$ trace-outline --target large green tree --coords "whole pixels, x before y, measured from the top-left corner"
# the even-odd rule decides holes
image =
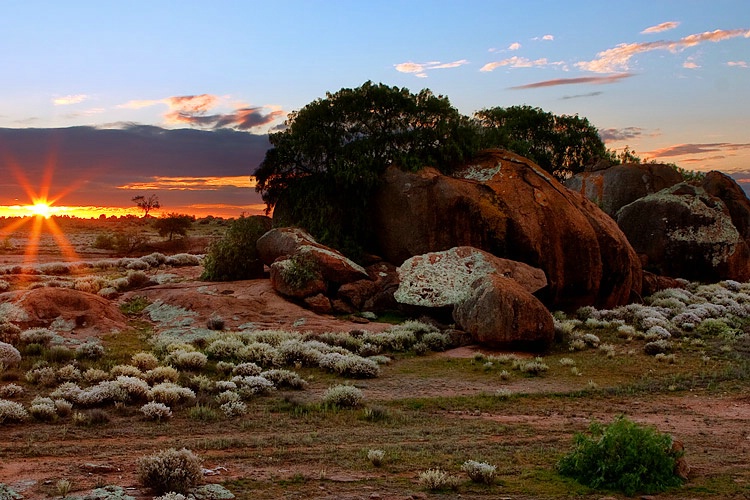
[[[272,146],[254,175],[257,182],[256,190],[261,193],[269,211],[276,208],[275,219],[303,226],[322,242],[354,255],[366,248],[371,231],[367,208],[382,174],[389,165],[412,170],[431,165],[446,172],[465,159],[478,145],[473,123],[454,108],[446,97],[434,95],[428,88],[414,95],[408,89],[367,82],[354,90],[345,88],[310,103],[300,110],[288,114],[285,130],[269,135]]]
[[[555,115],[539,108],[524,105],[505,108],[497,107],[481,110],[475,113],[475,117],[481,125],[484,144],[488,146],[504,147],[534,161],[547,171],[561,179],[582,171],[587,166],[607,156],[607,150],[596,129],[586,118],[567,115]]]

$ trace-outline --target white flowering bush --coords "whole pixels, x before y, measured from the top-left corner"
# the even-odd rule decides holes
[[[253,342],[244,346],[237,352],[236,357],[241,361],[255,363],[263,367],[272,367],[277,354],[276,348],[270,344],[263,342]]]
[[[146,372],[144,376],[147,381],[152,384],[156,384],[164,382],[177,382],[179,378],[179,374],[178,370],[171,366],[159,366]]]
[[[21,362],[22,358],[20,352],[13,345],[4,342],[0,342],[0,370],[19,366]]]
[[[89,341],[76,346],[76,357],[94,360],[100,359],[105,353],[104,347],[98,342],[93,341]]]
[[[195,399],[195,394],[191,389],[177,385],[171,382],[163,382],[154,386],[151,390],[151,396],[154,401],[170,405],[191,401]]]
[[[663,339],[659,339],[651,342],[646,343],[644,347],[644,352],[649,355],[655,355],[661,353],[666,353],[670,352],[673,348],[672,343],[667,340]]]
[[[111,377],[115,378],[119,376],[127,376],[140,378],[144,378],[144,374],[138,367],[130,365],[116,365],[111,368],[109,372]]]
[[[278,388],[286,388],[298,390],[304,389],[308,383],[298,373],[284,369],[271,369],[263,372],[259,375],[270,381]]]
[[[220,405],[220,409],[226,417],[230,418],[244,415],[248,412],[247,406],[244,402],[240,401],[230,401]]]
[[[363,402],[364,396],[363,392],[356,387],[348,385],[337,385],[327,389],[323,396],[322,401],[325,406],[332,406],[340,408],[352,408],[360,406]]]
[[[20,341],[22,345],[37,344],[45,346],[49,346],[55,334],[50,330],[46,328],[31,328],[20,333]]]
[[[32,384],[47,387],[51,387],[57,384],[57,379],[56,370],[48,366],[39,366],[41,367],[33,368],[26,373],[25,376],[26,381]]]
[[[5,398],[3,399],[11,398],[23,395],[25,391],[22,387],[14,383],[10,383],[0,386],[0,398]]]
[[[496,470],[496,466],[484,462],[480,462],[472,460],[468,460],[462,464],[461,470],[465,472],[474,483],[492,484],[494,483]]]
[[[89,384],[95,384],[104,380],[109,379],[110,375],[109,373],[101,369],[95,368],[90,368],[83,372],[82,376],[82,380]]]
[[[170,353],[167,357],[165,361],[176,368],[191,371],[200,371],[206,364],[208,359],[206,355],[200,352],[194,351],[177,350],[177,351]]]
[[[167,257],[165,261],[166,265],[174,267],[195,266],[199,266],[202,262],[201,258],[196,255],[183,253],[172,255]]]
[[[56,379],[61,382],[66,382],[70,381],[75,382],[82,380],[82,375],[79,369],[75,366],[71,364],[63,366],[56,371]]]
[[[385,455],[385,451],[378,449],[369,449],[367,455],[368,460],[376,467],[378,467],[382,465]]]
[[[172,416],[172,412],[169,406],[162,403],[152,401],[141,406],[140,411],[148,420],[160,421],[170,419]]]
[[[234,337],[222,337],[210,342],[206,348],[205,351],[209,358],[219,360],[228,360],[237,359],[245,346],[241,339]]]
[[[0,424],[24,422],[30,418],[29,414],[25,408],[19,403],[2,399],[0,399]]]
[[[218,394],[215,398],[216,402],[221,405],[229,402],[240,401],[241,399],[240,395],[236,392],[231,390],[227,390]]]
[[[287,340],[278,345],[274,364],[278,366],[282,366],[299,364],[303,366],[317,366],[323,354],[312,342],[305,342],[295,339],[293,340]],[[329,346],[323,343],[319,343],[328,351]]]
[[[152,489],[158,494],[170,492],[185,493],[202,482],[202,460],[191,451],[186,449],[177,450],[172,448],[147,456],[142,457],[137,460],[137,470],[139,478],[143,485]]]
[[[132,355],[131,360],[131,364],[137,368],[142,371],[147,371],[155,368],[159,365],[159,361],[157,357],[153,354],[149,352],[139,352]]]
[[[235,376],[230,380],[237,385],[238,391],[242,397],[247,398],[260,395],[267,395],[276,389],[271,381],[261,376]]]
[[[366,358],[353,354],[341,354],[336,352],[332,352],[322,356],[319,361],[319,366],[324,369],[345,376],[349,376],[359,378],[374,378],[380,375],[380,368],[376,362]]]
[[[244,362],[246,363],[241,363],[233,367],[232,371],[232,375],[245,376],[257,376],[261,374],[262,368],[256,364],[252,362]]]
[[[45,421],[51,421],[57,418],[57,409],[54,401],[50,398],[36,396],[31,403],[28,411],[31,416],[38,420]]]
[[[438,468],[433,468],[420,473],[418,477],[418,481],[421,486],[431,491],[436,491],[448,489],[457,489],[460,483],[460,479]]]

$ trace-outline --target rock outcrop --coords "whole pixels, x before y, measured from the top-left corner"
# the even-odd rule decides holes
[[[459,246],[470,246],[484,250],[496,256],[522,262],[544,270],[549,286],[537,294],[550,308],[571,309],[586,305],[609,308],[628,302],[632,292],[639,295],[641,284],[641,267],[637,256],[623,234],[607,215],[580,195],[569,190],[531,161],[506,151],[492,150],[455,177],[447,177],[431,167],[412,174],[391,167],[386,172],[383,185],[376,197],[374,207],[378,241],[382,255],[391,263],[400,264],[409,257]]]
[[[500,258],[481,250],[461,245],[445,251],[429,253],[408,258],[398,269],[400,283],[394,296],[399,303],[428,307],[453,306],[467,299],[472,289],[472,284],[478,279],[493,273],[512,279],[518,283],[530,294],[542,289],[548,284],[543,271],[522,263]]]
[[[55,287],[42,287],[23,292],[13,292],[18,296],[15,300],[16,304],[25,313],[25,317],[19,320],[18,324],[24,328],[41,327],[48,327],[56,321],[66,325],[69,330],[79,332],[113,332],[127,329],[127,319],[120,311],[116,304],[100,296],[67,288]]]
[[[544,349],[550,345],[554,337],[554,326],[552,316],[543,304],[513,279],[492,273],[474,281],[467,297],[454,308],[453,317],[457,325],[468,333],[476,343],[488,346],[518,346],[527,348]]]
[[[712,171],[707,173],[701,185],[709,195],[722,199],[728,210],[733,224],[745,241],[750,245],[750,201],[742,188],[738,185],[736,181],[727,175],[717,171]]]
[[[582,172],[565,181],[566,187],[581,194],[593,202],[609,215],[614,218],[620,208],[638,199],[670,187],[683,181],[682,175],[668,164],[626,164],[613,166],[602,170]]]
[[[745,281],[750,279],[750,249],[732,222],[729,211],[719,198],[710,196],[703,188],[682,183],[640,199],[622,208],[617,215],[618,224],[642,259],[647,270],[663,275],[691,280],[711,282],[726,279]]]
[[[258,239],[257,246],[259,256],[270,268],[270,277],[273,288],[283,296],[300,300],[314,311],[322,313],[330,312],[334,309],[330,298],[335,298],[338,288],[342,285],[353,282],[371,279],[366,270],[337,251],[316,242],[313,237],[303,230],[296,228],[277,228],[270,231]]]

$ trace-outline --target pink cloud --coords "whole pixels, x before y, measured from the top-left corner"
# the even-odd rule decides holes
[[[675,52],[706,42],[717,42],[736,37],[750,38],[750,30],[742,29],[733,30],[718,30],[690,35],[675,41],[661,41],[641,43],[620,44],[613,48],[597,53],[597,59],[576,63],[577,67],[583,70],[601,73],[612,73],[628,70],[630,59],[638,54],[656,50],[667,50]]]
[[[412,74],[423,79],[427,77],[427,71],[438,69],[447,69],[459,67],[469,63],[468,60],[463,59],[454,62],[444,63],[437,61],[422,63],[417,63],[410,61],[393,65],[398,72]]]
[[[507,67],[516,68],[541,67],[551,65],[560,65],[560,62],[549,62],[546,58],[542,58],[534,60],[533,61],[523,57],[513,56],[513,57],[498,61],[485,64],[480,70],[482,72],[490,72],[500,67],[509,66]]]
[[[562,85],[581,84],[607,84],[614,83],[620,80],[634,76],[631,74],[625,73],[601,77],[588,77],[566,78],[548,80],[519,86],[511,87],[514,90],[546,87]]]
[[[82,102],[88,99],[88,96],[84,94],[78,94],[74,95],[69,95],[56,98],[53,99],[53,103],[55,106],[59,106],[77,104]]]
[[[737,67],[746,68],[750,67],[747,61],[730,61],[728,63],[727,61],[727,65],[731,67]]]
[[[509,50],[513,51],[518,50],[521,48],[521,44],[517,42],[513,42],[515,43],[510,44],[508,48],[508,50]]]
[[[656,158],[703,154],[723,152],[724,153],[730,153],[750,149],[750,143],[728,143],[693,143],[673,145],[658,149],[645,153],[647,156]]]
[[[681,23],[672,21],[670,22],[666,22],[644,29],[640,34],[647,34],[658,33],[670,30],[676,28]]]

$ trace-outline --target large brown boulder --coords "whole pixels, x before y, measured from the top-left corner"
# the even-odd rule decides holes
[[[127,328],[127,319],[118,308],[116,304],[100,296],[67,288],[55,287],[43,287],[21,292],[14,292],[16,305],[26,314],[18,323],[25,328],[38,327],[49,327],[55,321],[68,323],[73,331],[99,334],[120,331]]]
[[[263,261],[265,265],[270,266],[277,259],[281,257],[286,257],[294,254],[301,245],[315,245],[317,243],[311,235],[302,229],[291,227],[284,227],[271,229],[259,238],[256,243],[259,258]]]
[[[750,201],[742,188],[738,185],[736,181],[727,175],[717,171],[712,171],[707,173],[701,185],[709,195],[714,196],[722,200],[728,209],[733,224],[745,241],[750,245]]]
[[[607,215],[592,203],[563,186],[549,174],[529,160],[509,152],[493,149],[462,171],[463,178],[447,177],[431,167],[412,174],[389,167],[375,202],[376,234],[382,255],[393,264],[400,264],[409,257],[459,246],[473,246],[497,256],[521,262],[543,270],[549,286],[537,294],[551,308],[572,309],[585,305],[609,308],[626,303],[632,293],[640,294],[641,272],[639,259],[623,234]]]
[[[461,246],[444,251],[427,253],[409,258],[398,269],[400,284],[394,296],[399,303],[428,307],[439,307],[455,305],[465,300],[471,292],[473,282],[492,273],[510,278],[517,282],[529,293],[533,293],[547,285],[547,281],[543,271],[523,263],[500,258],[473,247]]]
[[[745,281],[750,279],[750,249],[732,222],[728,209],[720,199],[707,194],[703,188],[684,183],[672,187],[640,199],[622,208],[617,215],[617,222],[643,260],[647,270],[663,275],[691,280],[711,282],[726,279]]]
[[[661,164],[624,164],[610,167],[606,169],[579,173],[565,181],[565,186],[583,195],[596,204],[606,213],[614,218],[619,209],[641,197],[654,193],[679,183],[683,181],[682,175],[669,165]]]
[[[554,337],[554,326],[552,316],[542,303],[514,280],[497,274],[492,273],[473,282],[468,297],[454,308],[453,317],[457,325],[471,335],[472,339],[479,344],[490,346],[518,346],[544,349],[550,345]]]
[[[400,307],[394,297],[400,283],[396,266],[386,262],[378,262],[367,267],[366,269],[370,278],[355,281],[341,285],[337,292],[338,299],[350,307],[343,307],[341,312],[362,311],[369,311],[377,313],[396,310]]]

